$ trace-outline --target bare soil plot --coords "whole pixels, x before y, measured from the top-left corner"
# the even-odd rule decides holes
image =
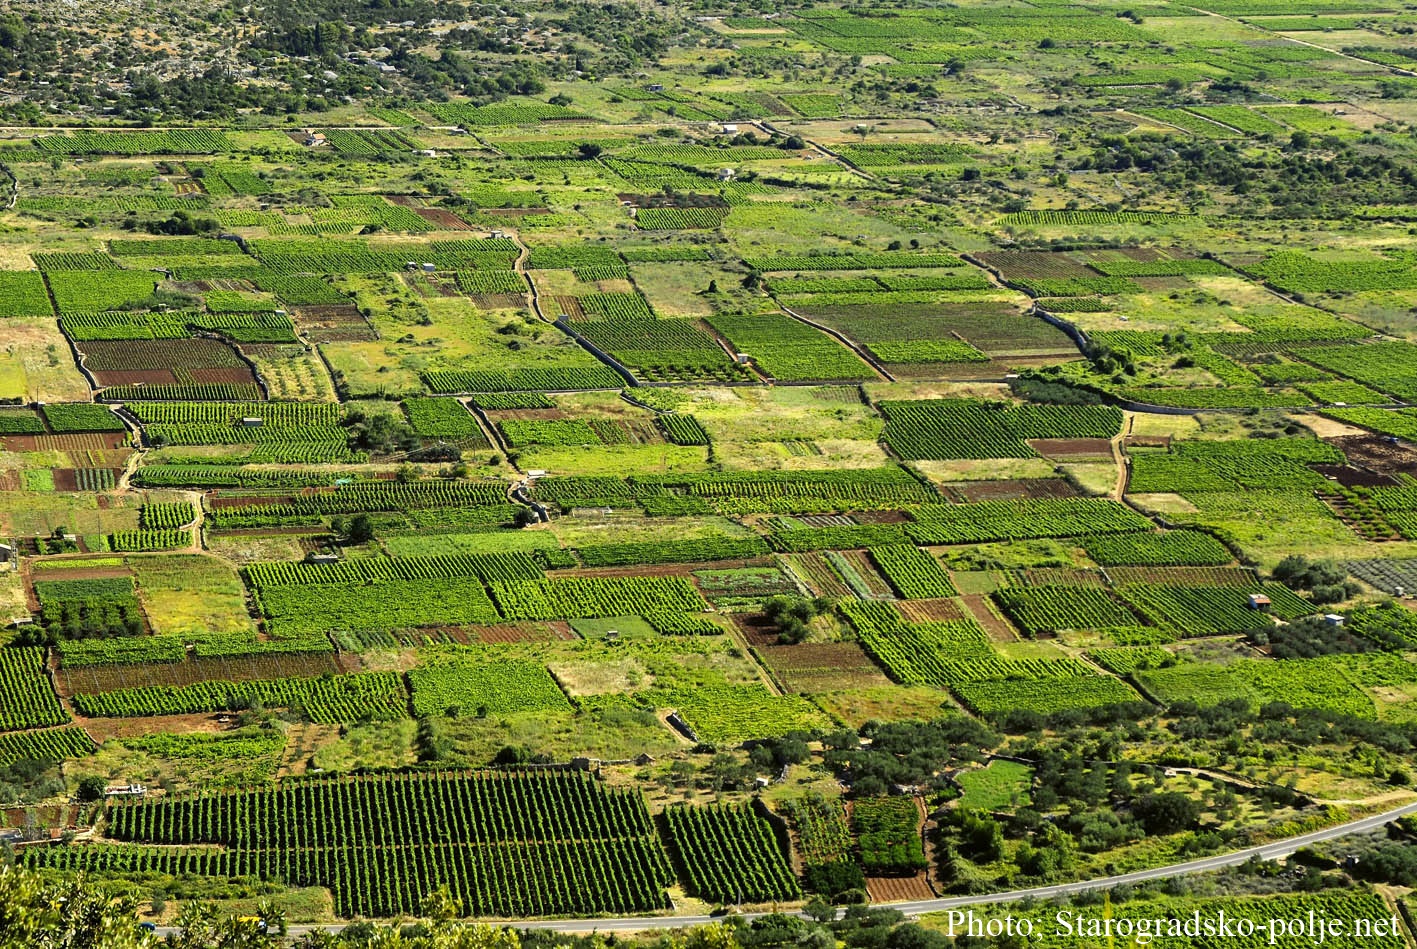
[[[801,693],[811,693],[889,685],[889,680],[855,642],[840,642],[836,643],[806,643],[794,645],[761,645],[754,647],[764,663],[788,691]]]

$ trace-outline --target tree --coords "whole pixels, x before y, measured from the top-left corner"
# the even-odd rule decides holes
[[[579,144],[577,151],[580,157],[584,159],[594,159],[598,157],[602,154],[603,150],[602,146],[596,143],[589,142]]]
[[[1132,810],[1134,815],[1150,835],[1172,834],[1194,827],[1200,817],[1201,807],[1199,802],[1180,792],[1164,792],[1166,793],[1144,795],[1133,802]]]
[[[105,796],[106,782],[102,776],[87,776],[80,780],[77,791],[77,795],[80,801],[89,802],[100,800]]]
[[[359,514],[350,520],[348,527],[347,539],[350,544],[362,544],[371,541],[374,537],[373,522],[367,514]]]
[[[80,878],[59,882],[44,881],[32,871],[12,866],[0,866],[0,948],[37,946],[80,947],[87,949],[138,949],[147,942],[137,925],[136,902],[130,897],[115,897]]]

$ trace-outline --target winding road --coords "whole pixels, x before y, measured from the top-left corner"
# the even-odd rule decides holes
[[[1017,902],[1027,900],[1046,900],[1120,886],[1214,871],[1242,864],[1252,859],[1273,860],[1285,857],[1306,846],[1375,830],[1396,819],[1417,813],[1417,801],[1381,813],[1309,833],[1220,855],[1177,864],[1095,879],[1002,892],[896,903],[874,904],[873,908],[894,909],[911,918],[962,907]],[[514,928],[545,930],[576,934],[647,931],[697,926],[722,920],[717,916],[659,916],[582,919],[512,921],[504,924]],[[288,933],[297,937],[316,930],[339,932],[345,924],[291,925]],[[179,934],[180,930],[174,927],[157,927],[157,935]],[[770,915],[766,913],[748,913],[740,916],[750,920]]]

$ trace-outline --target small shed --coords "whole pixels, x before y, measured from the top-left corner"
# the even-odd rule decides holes
[[[722,125],[722,134],[736,134],[739,130],[737,124],[728,123]]]
[[[435,272],[437,268],[435,264],[430,262],[424,262],[421,266],[422,272],[429,273]]]
[[[146,787],[140,784],[129,784],[127,785],[115,785],[105,787],[105,794],[108,796],[115,796],[119,797],[128,796],[141,796],[145,795],[147,791]]]
[[[1324,615],[1325,624],[1331,627],[1342,627],[1344,623],[1344,616],[1333,613]]]
[[[1248,607],[1253,610],[1267,611],[1271,605],[1271,599],[1267,595],[1256,593],[1252,593],[1247,596],[1248,603]]]
[[[252,416],[242,417],[240,424],[242,428],[255,428],[262,427],[264,423],[263,417]]]

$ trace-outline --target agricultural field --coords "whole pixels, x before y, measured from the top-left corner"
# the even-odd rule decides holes
[[[1106,888],[1115,919],[1195,907],[1391,912],[1414,885],[1412,815],[1377,829],[1347,822],[1417,805],[1417,62],[1412,11],[1367,0],[902,5],[424,4],[60,4],[24,0],[0,27],[0,841],[0,893],[20,871],[54,887],[79,874],[167,937],[212,903],[238,921],[171,940],[276,949],[286,937],[250,933],[252,919],[344,927],[344,942],[452,944],[455,916],[534,925],[501,948],[597,949],[606,930],[635,943],[635,916],[717,920],[662,945],[749,949],[788,944],[866,949],[945,944],[936,916],[895,922],[881,907],[1144,874],[1141,884]],[[1165,868],[1333,828],[1344,833],[1276,861],[1173,876]],[[29,942],[102,943],[79,933]]]

